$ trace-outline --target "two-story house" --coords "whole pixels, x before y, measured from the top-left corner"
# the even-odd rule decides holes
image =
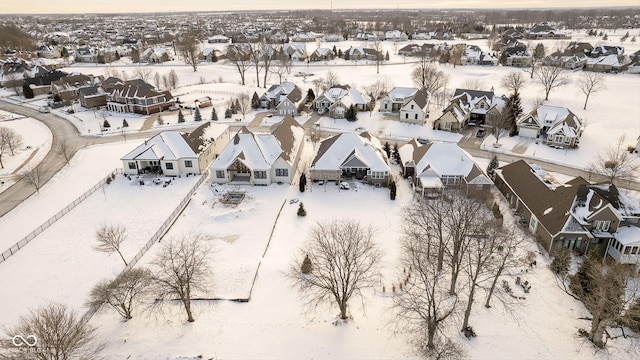
[[[335,86],[327,90],[321,95],[314,100],[314,107],[319,114],[325,114],[325,113],[334,118],[344,118],[347,110],[352,104],[359,111],[366,111],[369,100],[368,96],[364,95],[357,90],[351,89],[346,85],[342,86]]]
[[[440,117],[434,121],[434,129],[457,131],[468,125],[484,125],[491,116],[500,116],[508,100],[505,96],[495,96],[493,91],[484,91],[464,89],[456,89],[450,104],[445,109]]]
[[[577,147],[584,128],[582,124],[582,120],[579,118],[567,108],[547,105],[540,105],[528,114],[526,114],[516,121],[519,136],[527,137],[536,139],[540,138],[547,144],[551,146],[562,147]]]
[[[424,125],[429,113],[428,106],[429,108],[430,95],[427,91],[423,89],[404,87],[395,87],[382,99],[379,111],[384,112],[399,112],[399,121],[410,123]]]
[[[279,115],[297,115],[297,105],[302,98],[302,91],[298,86],[291,82],[284,82],[281,84],[276,84],[271,86],[260,98],[260,103],[263,108],[276,109]]]
[[[153,86],[140,79],[123,82],[109,83],[104,90],[107,92],[107,110],[117,112],[127,112],[148,115],[166,110],[175,104],[175,100],[169,91],[156,91]]]

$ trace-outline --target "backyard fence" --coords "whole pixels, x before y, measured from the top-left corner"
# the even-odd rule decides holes
[[[122,174],[124,170],[120,168],[114,170],[106,176],[90,189],[76,199],[71,203],[23,238],[0,255],[0,264],[12,256],[40,234],[56,222],[101,187],[113,178],[117,174]]]
[[[140,249],[138,253],[128,263],[128,264],[118,276],[120,276],[134,267],[137,263],[156,242],[160,241],[178,217],[186,207],[190,201],[192,196],[200,185],[203,183],[208,176],[208,171],[205,171],[200,178],[173,211],[160,227],[147,242],[144,247]],[[102,306],[96,306],[94,307],[90,307],[88,311],[84,314],[81,320],[83,324],[86,324],[99,309]]]

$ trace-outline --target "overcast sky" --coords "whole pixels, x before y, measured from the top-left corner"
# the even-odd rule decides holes
[[[91,13],[161,12],[189,11],[265,10],[308,9],[330,9],[333,4],[334,9],[398,8],[402,9],[415,8],[546,8],[571,7],[640,6],[640,0],[479,0],[459,0],[453,1],[431,0],[308,0],[278,0],[274,1],[254,0],[109,0],[30,0],[16,1],[4,1],[2,8],[4,14],[8,14]]]

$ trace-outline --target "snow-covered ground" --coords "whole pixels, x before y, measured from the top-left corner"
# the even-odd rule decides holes
[[[348,192],[332,184],[314,185],[311,192],[299,193],[296,186],[240,187],[248,193],[244,201],[235,208],[219,203],[222,187],[212,188],[206,183],[197,191],[189,205],[166,236],[179,237],[192,230],[203,234],[212,246],[213,287],[206,297],[251,298],[249,302],[217,301],[195,302],[195,323],[187,323],[180,304],[166,306],[164,313],[140,312],[129,322],[121,322],[116,313],[106,308],[90,320],[109,345],[104,353],[107,358],[153,359],[202,358],[248,359],[285,358],[353,359],[417,358],[409,342],[412,335],[394,327],[389,290],[403,272],[398,266],[400,230],[399,209],[410,201],[412,194],[407,182],[401,181],[396,201],[389,200],[388,191],[354,183]],[[94,229],[105,222],[123,224],[130,231],[124,250],[127,257],[133,256],[179,202],[196,178],[178,179],[168,187],[138,184],[119,175],[113,183],[104,186],[0,267],[0,324],[10,324],[32,307],[52,301],[62,302],[81,312],[90,288],[100,279],[114,277],[123,267],[121,260],[92,250]],[[575,335],[578,328],[587,326],[583,305],[558,290],[544,256],[538,255],[538,266],[523,274],[533,286],[531,294],[509,314],[498,304],[486,310],[478,300],[471,322],[479,336],[471,341],[460,339],[472,359],[506,359],[519,358],[624,359],[640,357],[638,343],[620,339],[610,342],[610,353],[598,352]],[[309,228],[315,221],[349,217],[376,227],[376,242],[384,252],[379,287],[365,292],[366,312],[357,302],[351,303],[352,322],[332,326],[337,310],[334,306],[319,307],[309,312],[285,275],[295,254],[306,239]],[[587,122],[580,149],[564,152],[518,138],[501,138],[502,151],[519,147],[529,156],[580,167],[624,133],[630,143],[640,134],[640,77],[627,74],[607,74],[607,89],[592,96],[587,110],[582,110],[584,98],[572,84],[552,91],[548,104],[566,106]],[[121,167],[120,157],[141,142],[131,141],[84,149],[37,194],[0,219],[0,251],[7,248],[94,185],[114,168]],[[212,96],[219,118],[223,119],[225,103],[234,93],[259,91],[248,71],[248,86],[239,86],[239,75],[231,65],[202,63],[197,72],[177,61],[148,67],[162,75],[175,68],[181,80],[175,95],[187,102],[205,95]],[[292,74],[302,70],[315,76],[286,78],[302,87],[304,93],[314,85],[310,81],[333,70],[343,82],[358,88],[382,79],[394,86],[411,86],[410,65],[394,54],[394,45],[386,44],[392,59],[377,75],[374,66],[345,66],[344,61],[294,66]],[[364,130],[398,141],[415,137],[457,142],[461,135],[432,130],[431,121],[422,127],[383,119],[381,112],[361,113],[357,122],[320,118],[319,128],[325,131]],[[38,149],[32,160],[47,153],[51,140],[47,129],[31,119],[11,120],[8,114],[0,126],[12,126],[25,138],[25,150],[14,157],[3,156],[6,167],[0,174],[4,179]],[[504,67],[440,66],[450,77],[449,92],[471,77],[478,78],[501,95],[500,78],[513,69]],[[57,113],[70,119],[84,135],[99,134],[103,114],[76,108],[76,114]],[[524,111],[531,111],[542,89],[529,80],[522,92]],[[153,122],[152,129],[176,127],[177,113],[164,113],[165,126]],[[99,74],[106,68],[76,64],[65,70]],[[144,127],[145,117],[128,115],[129,132]],[[122,114],[105,114],[116,134],[123,118]],[[148,265],[163,243],[155,244],[138,265]],[[296,217],[297,204],[289,201],[295,198],[304,203],[308,216]],[[308,142],[302,164],[309,164],[313,150]],[[24,104],[35,108],[44,104],[43,97]],[[133,73],[134,67],[124,64],[115,68]],[[638,45],[625,43],[628,54],[638,49]],[[433,107],[430,120],[437,118],[440,109]],[[265,118],[263,124],[268,126],[279,117]],[[357,43],[345,42],[336,44],[341,49]],[[204,120],[210,119],[210,109],[201,112]],[[256,115],[255,111],[239,124],[246,124]],[[538,249],[532,239],[525,249]],[[186,113],[187,125],[193,124],[192,115]],[[486,48],[485,41],[468,41]],[[608,44],[615,44],[617,37],[611,35]],[[549,50],[558,43],[545,41]],[[580,74],[570,73],[573,84]],[[493,147],[488,136],[483,146]],[[453,325],[450,334],[458,334]]]

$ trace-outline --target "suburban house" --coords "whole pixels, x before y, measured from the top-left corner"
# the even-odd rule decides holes
[[[468,197],[484,198],[489,195],[492,182],[472,159],[468,153],[453,143],[433,142],[422,144],[413,139],[398,149],[403,178],[411,178],[414,190],[427,197],[439,196],[444,188],[458,188]]]
[[[530,67],[533,62],[533,58],[530,53],[525,46],[520,47],[509,47],[503,50],[501,57],[501,60],[504,59],[504,66],[523,67]]]
[[[541,245],[551,254],[557,246],[566,246],[570,249],[583,253],[587,250],[592,238],[590,232],[583,227],[570,211],[579,188],[590,184],[581,177],[577,177],[564,184],[559,184],[551,178],[536,164],[529,164],[523,160],[519,160],[496,170],[495,185],[509,203],[511,208],[520,216],[520,224],[527,227]]]
[[[545,39],[562,38],[566,38],[567,36],[565,33],[555,28],[548,23],[537,24],[530,29],[525,31],[525,37],[528,39]]]
[[[92,76],[81,74],[72,74],[52,82],[51,85],[51,92],[54,97],[59,96],[63,100],[74,100],[78,98],[79,90],[85,87],[90,87],[94,85],[94,79]],[[99,81],[98,77],[95,81]]]
[[[399,112],[399,121],[410,123],[424,125],[429,112],[428,108],[430,99],[430,94],[425,90],[416,88],[400,87],[394,87],[381,101],[380,112]]]
[[[207,42],[210,43],[226,43],[230,40],[229,39],[227,36],[221,35],[217,34],[219,35],[215,35],[208,37]]]
[[[357,90],[351,89],[346,85],[344,86],[335,86],[327,90],[321,95],[314,100],[314,106],[319,114],[325,114],[325,113],[334,118],[344,118],[347,110],[352,104],[359,111],[366,111],[369,100],[368,96],[364,95]]]
[[[571,210],[572,215],[582,226],[590,231],[593,236],[590,247],[600,243],[600,250],[620,263],[640,264],[640,204],[636,203],[613,184],[606,184],[602,185],[586,185],[579,188]]]
[[[79,89],[78,94],[78,99],[82,107],[89,109],[96,108],[106,105],[107,102],[106,97],[106,93],[101,87],[95,86],[90,86]]]
[[[517,120],[517,129],[520,136],[544,140],[547,145],[559,147],[577,147],[583,131],[582,121],[567,108],[547,105],[542,105]]]
[[[232,139],[210,166],[212,182],[220,184],[232,182],[249,183],[255,185],[266,185],[274,183],[291,183],[296,172],[304,140],[304,129],[290,116],[285,116],[283,120],[272,127],[271,132],[266,134],[254,133],[243,127]]]
[[[109,111],[137,113],[145,115],[148,115],[166,110],[175,104],[175,100],[169,91],[156,91],[153,86],[140,79],[123,82],[117,82],[115,85],[110,83],[106,90],[107,94],[107,107]]]
[[[297,105],[302,98],[302,92],[298,86],[291,82],[284,82],[281,84],[272,85],[260,98],[261,105],[263,108],[276,109],[278,115],[297,115]]]
[[[309,61],[313,62],[324,61],[333,60],[336,56],[332,49],[328,48],[320,47],[322,48],[317,48],[309,57]]]
[[[398,30],[393,30],[391,31],[387,31],[384,36],[386,41],[392,41],[396,42],[403,41],[407,41],[409,37],[406,33]]]
[[[460,60],[462,65],[483,65],[496,66],[498,63],[498,59],[491,55],[481,50],[479,46],[473,45],[466,45]]]
[[[161,63],[170,60],[170,57],[167,51],[164,48],[156,47],[154,48],[149,48],[142,52],[141,56],[141,60],[153,63]]]
[[[344,56],[345,60],[356,60],[354,61],[363,60],[379,60],[383,59],[383,55],[379,52],[374,49],[370,48],[356,47],[351,47],[344,52]]]
[[[595,58],[588,58],[584,67],[584,70],[588,71],[601,72],[611,72],[615,73],[626,70],[629,63],[624,56],[611,54],[612,55],[608,55]],[[623,60],[621,63],[621,59]]]
[[[458,131],[468,125],[484,125],[493,116],[500,116],[508,100],[505,96],[495,96],[493,90],[489,91],[485,91],[462,89],[456,89],[450,104],[445,109],[440,117],[434,121],[434,129],[454,131]]]
[[[191,174],[202,174],[213,160],[229,142],[229,129],[228,125],[210,122],[206,122],[188,134],[177,131],[165,131],[149,139],[122,158],[125,174],[159,173],[168,176],[177,176]]]
[[[578,52],[570,53],[557,51],[545,57],[542,61],[543,65],[559,67],[572,70],[579,69],[583,68],[587,63],[588,58],[586,54]]]
[[[308,171],[308,178],[311,180],[338,181],[342,179],[354,179],[378,186],[387,186],[391,178],[388,158],[381,146],[379,140],[367,132],[359,134],[351,133],[341,133],[322,141]]]
[[[282,45],[282,49],[283,53],[287,55],[292,61],[305,61],[307,56],[306,55],[306,45],[303,43],[286,43]]]

